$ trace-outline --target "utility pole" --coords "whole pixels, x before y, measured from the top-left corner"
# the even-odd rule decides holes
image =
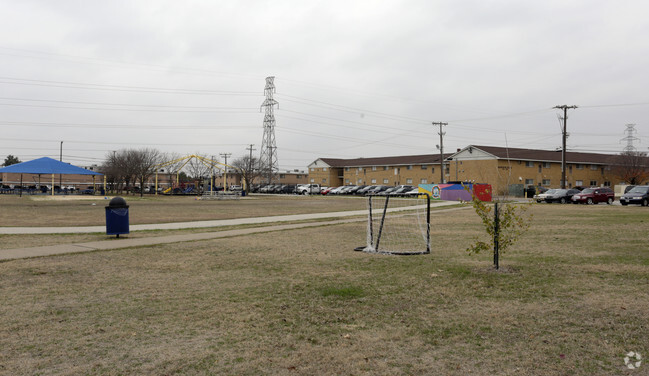
[[[224,174],[224,191],[227,191],[227,167],[228,169],[227,163],[227,159],[230,155],[231,157],[231,153],[220,153],[219,155],[224,158],[225,171]]]
[[[448,125],[448,123],[444,122],[432,122],[433,127],[434,126],[439,126],[439,130],[438,134],[440,137],[440,142],[437,146],[440,151],[440,162],[441,166],[440,179],[440,184],[443,184],[445,182],[444,175],[444,169],[443,148],[443,137],[446,133],[442,131],[442,127]]]
[[[561,183],[561,188],[564,189],[566,188],[566,150],[567,128],[567,109],[576,109],[578,106],[574,105],[569,106],[567,105],[558,105],[554,107],[554,108],[563,110],[564,114],[563,118],[562,139],[562,160]]]
[[[60,141],[60,162],[62,162],[62,149],[63,141]],[[59,186],[61,190],[62,188],[62,174],[60,174],[59,177]],[[52,187],[52,192],[54,192],[54,187]]]
[[[252,154],[255,149],[253,147],[254,144],[250,144],[248,148],[245,149],[249,151],[249,158],[247,171],[246,176],[246,183],[247,187],[245,188],[249,188],[250,184],[252,184],[252,182],[247,180],[249,179],[247,178],[254,176],[252,169]]]

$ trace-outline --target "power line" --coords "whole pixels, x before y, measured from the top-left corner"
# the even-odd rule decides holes
[[[164,94],[179,94],[202,95],[222,95],[259,96],[259,93],[255,92],[229,91],[190,89],[166,88],[155,87],[133,86],[105,84],[86,83],[63,81],[40,80],[19,78],[6,77],[0,76],[0,83],[18,85],[40,86],[51,87],[80,89],[131,92],[140,92]]]

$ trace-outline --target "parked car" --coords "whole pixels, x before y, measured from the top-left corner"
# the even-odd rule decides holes
[[[587,188],[572,197],[573,203],[578,204],[576,203],[597,204],[603,202],[611,205],[614,201],[614,194],[613,190],[607,187],[602,187],[600,188]]]
[[[371,194],[376,195],[388,189],[390,187],[382,185],[377,185],[372,189],[367,191],[366,194]]]
[[[553,193],[549,194],[546,193],[545,198],[545,202],[551,203],[556,202],[563,204],[571,202],[572,197],[576,194],[580,193],[580,191],[576,189],[555,189]]]
[[[360,186],[355,186],[348,191],[348,194],[361,194],[358,192],[368,186],[365,185],[358,185]]]
[[[410,191],[411,191],[416,187],[414,187],[410,185],[401,185],[396,187],[396,190],[395,190],[389,194],[392,195],[398,195],[405,194]]]
[[[310,194],[317,194],[321,192],[321,188],[319,184],[302,184],[297,187],[297,193],[305,195]]]
[[[549,195],[554,194],[554,192],[558,189],[550,189],[542,193],[540,193],[536,195],[534,195],[533,199],[537,201],[537,203],[539,203],[544,202],[546,197]]]
[[[374,185],[370,185],[372,186],[365,186],[364,188],[360,189],[356,192],[356,194],[363,195],[367,194],[369,191],[374,189],[378,186]]]
[[[620,203],[625,206],[629,204],[639,204],[642,206],[649,206],[649,186],[635,186],[620,197]]]

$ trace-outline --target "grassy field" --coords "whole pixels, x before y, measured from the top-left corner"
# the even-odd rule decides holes
[[[332,197],[284,195],[260,196],[245,197],[238,200],[197,200],[197,196],[125,196],[129,209],[130,224],[144,224],[225,219],[312,213],[332,211],[365,209],[367,203],[360,197]],[[66,197],[32,196],[0,195],[0,226],[88,226],[105,224],[105,208],[110,200],[97,196],[70,196]]]
[[[501,272],[492,270],[490,254],[468,255],[464,250],[481,231],[479,218],[470,210],[433,213],[433,254],[407,257],[373,255],[351,251],[365,240],[363,223],[321,227],[207,241],[4,262],[0,266],[0,374],[119,374],[329,375],[491,375],[647,375],[649,363],[633,371],[625,368],[623,357],[630,350],[649,355],[649,255],[646,238],[649,231],[649,213],[646,208],[613,206],[533,205],[533,227],[501,260]]]

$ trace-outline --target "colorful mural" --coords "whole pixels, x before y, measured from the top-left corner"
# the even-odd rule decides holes
[[[479,200],[488,202],[492,201],[491,188],[490,184],[471,184],[473,183],[459,184],[456,183],[452,184],[419,184],[419,192],[429,194],[431,198],[435,200],[454,201],[472,201],[470,190],[473,190],[474,193]],[[465,189],[466,186],[469,190]]]

